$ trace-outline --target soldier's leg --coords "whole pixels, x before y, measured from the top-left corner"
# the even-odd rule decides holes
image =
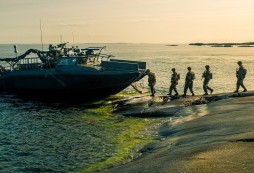
[[[153,95],[154,95],[156,91],[155,90],[155,84],[151,86],[153,86]]]
[[[206,96],[208,93],[207,94],[208,85],[207,87],[207,82],[204,81],[203,85],[203,89]]]
[[[187,91],[189,87],[187,83],[185,83],[184,90],[184,96],[186,96]]]
[[[244,84],[243,84],[240,86],[244,89],[243,92],[246,92],[247,90]]]
[[[173,87],[171,83],[169,90],[169,95],[173,95],[172,94]]]
[[[213,93],[213,89],[211,87],[207,86],[207,89],[210,90],[211,93]]]
[[[244,84],[242,86],[244,90],[245,93],[247,90],[247,89]]]
[[[154,96],[155,91],[154,86],[155,85],[151,85],[150,87],[151,91],[151,96]]]
[[[240,79],[237,79],[236,87],[236,91],[234,92],[238,92],[240,87],[241,81]]]
[[[177,89],[176,90],[176,85],[174,85],[173,89],[176,95],[179,95]]]
[[[189,87],[191,94],[192,92],[192,96],[194,96],[195,95],[193,91],[193,81],[190,85],[189,83]]]
[[[245,90],[242,92],[246,92],[247,90],[244,84],[243,85],[243,80],[241,80],[240,86]]]
[[[149,84],[150,89],[151,93],[151,96],[155,95],[154,94],[154,87],[150,82]]]
[[[178,94],[179,96],[178,90],[177,92],[176,86],[174,90],[177,96]]]

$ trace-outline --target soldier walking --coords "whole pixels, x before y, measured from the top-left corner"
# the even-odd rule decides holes
[[[174,90],[176,96],[178,96],[179,95],[177,89],[176,90],[176,85],[178,85],[178,81],[180,78],[180,74],[177,74],[176,69],[174,68],[172,68],[171,83],[169,90],[169,95],[172,96],[172,91]]]
[[[206,65],[205,68],[206,69],[203,74],[202,77],[203,79],[204,77],[203,85],[203,89],[205,93],[204,94],[204,95],[208,95],[207,89],[208,90],[212,93],[213,91],[213,89],[208,86],[209,81],[212,79],[212,74],[210,70],[210,66],[208,65]]]
[[[244,92],[248,91],[247,90],[243,83],[243,81],[247,73],[247,71],[243,66],[241,61],[238,61],[237,63],[239,66],[238,70],[236,72],[237,81],[236,85],[236,89],[235,93],[239,92],[240,85],[244,90],[242,91]]]
[[[154,87],[156,83],[156,77],[154,73],[153,73],[148,69],[147,68],[146,73],[148,76],[148,84],[150,88],[151,92],[151,96],[154,96],[155,92],[155,88]]]
[[[184,92],[183,96],[185,97],[188,89],[189,89],[192,94],[193,97],[195,95],[193,91],[193,81],[195,78],[195,73],[191,71],[191,67],[186,68],[188,69],[188,71],[186,75],[185,81]]]

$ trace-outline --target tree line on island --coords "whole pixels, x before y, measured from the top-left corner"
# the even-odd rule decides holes
[[[254,47],[254,42],[245,42],[243,43],[191,43],[188,45],[199,46],[204,46],[219,47],[231,47],[235,46],[242,47]]]

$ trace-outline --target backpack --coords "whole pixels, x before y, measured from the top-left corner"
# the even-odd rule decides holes
[[[196,77],[195,78],[195,73],[192,72],[191,74],[191,78],[193,81]]]
[[[177,80],[180,80],[180,74],[177,74]]]
[[[211,79],[213,78],[213,74],[211,73],[209,73],[210,80]]]
[[[243,75],[244,79],[247,73],[247,69],[243,68]]]

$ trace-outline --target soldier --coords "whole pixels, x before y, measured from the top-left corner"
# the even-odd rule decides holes
[[[177,89],[176,90],[176,85],[178,85],[178,80],[180,79],[180,75],[176,73],[176,69],[174,68],[172,68],[172,72],[173,72],[171,76],[171,85],[169,89],[169,94],[171,97],[173,89],[176,94],[174,95],[178,96],[179,95]]]
[[[195,95],[193,91],[193,81],[195,78],[195,73],[191,71],[191,67],[186,68],[188,69],[188,71],[186,75],[185,81],[184,92],[183,96],[185,97],[188,89],[189,89],[192,94],[193,97]]]
[[[208,95],[207,90],[210,90],[211,94],[213,91],[213,89],[208,86],[209,81],[212,79],[212,73],[210,71],[210,66],[208,65],[206,65],[205,68],[206,69],[203,74],[202,77],[203,79],[204,77],[203,85],[203,89],[205,93],[204,95]]]
[[[51,51],[55,50],[54,46],[51,44],[49,44],[49,49],[48,47],[49,51]]]
[[[146,73],[148,76],[148,84],[150,88],[151,92],[151,96],[154,96],[155,92],[155,88],[154,87],[156,83],[156,77],[154,73],[150,72],[149,68],[148,70],[147,68]]]
[[[243,83],[243,81],[246,75],[247,71],[243,66],[241,61],[238,61],[237,63],[239,66],[238,70],[236,72],[237,81],[236,85],[236,89],[235,93],[238,92],[239,92],[240,85],[244,90],[242,91],[244,92],[248,91],[247,90]]]

